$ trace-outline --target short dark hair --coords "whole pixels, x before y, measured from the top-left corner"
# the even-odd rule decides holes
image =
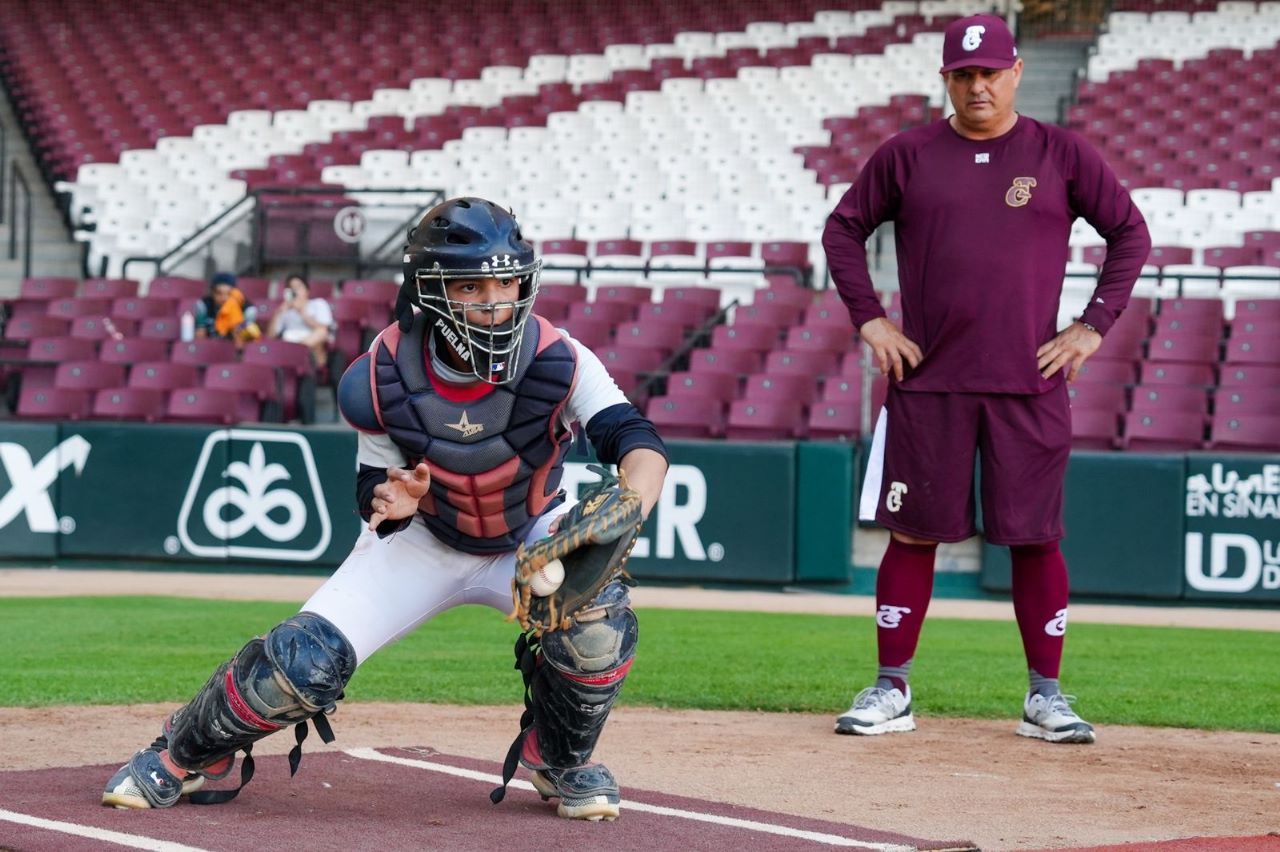
[[[209,287],[213,288],[223,284],[227,284],[234,287],[237,283],[237,276],[229,272],[219,272],[212,276]]]

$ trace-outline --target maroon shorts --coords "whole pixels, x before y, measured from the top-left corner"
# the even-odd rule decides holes
[[[980,461],[980,489],[985,539],[996,544],[1008,545],[1050,542],[1062,538],[1063,483],[1071,442],[1071,427],[1066,382],[1041,395],[1021,395],[909,392],[891,386],[877,428],[863,488],[861,517],[869,521],[874,498],[874,519],[883,526],[918,538],[947,542],[962,540],[976,534],[974,485],[975,453]]]

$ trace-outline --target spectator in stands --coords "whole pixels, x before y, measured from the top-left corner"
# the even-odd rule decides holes
[[[269,336],[306,345],[310,350],[317,369],[323,371],[327,365],[329,348],[333,339],[335,323],[331,307],[324,298],[311,297],[309,283],[300,275],[290,275],[286,280],[281,303],[274,312],[268,330]]]
[[[936,546],[974,536],[974,463],[980,457],[984,532],[988,541],[1011,547],[1013,604],[1029,667],[1030,685],[1018,734],[1058,742],[1094,742],[1094,729],[1074,712],[1058,685],[1068,606],[1068,574],[1061,551],[1063,482],[1072,434],[1066,384],[1095,351],[1125,305],[1152,243],[1143,217],[1100,154],[1075,134],[1017,114],[1014,99],[1024,70],[1009,29],[1000,17],[978,14],[952,23],[944,33],[942,75],[955,115],[901,133],[880,146],[828,219],[823,239],[833,280],[861,337],[891,382],[884,409],[880,412],[859,513],[892,531],[877,579],[878,677],[835,722],[838,733],[873,734],[914,730],[908,674],[932,591]],[[1088,306],[1074,322],[1059,332],[1056,322],[1072,221],[1079,215],[1107,239],[1106,259]],[[902,305],[902,329],[887,318],[868,273],[865,242],[881,223],[894,222]]]
[[[245,342],[259,338],[260,331],[256,323],[256,308],[247,304],[246,296],[236,287],[237,279],[233,273],[216,273],[211,279],[207,295],[196,303],[194,314],[194,333],[196,337],[230,339],[241,345]]]

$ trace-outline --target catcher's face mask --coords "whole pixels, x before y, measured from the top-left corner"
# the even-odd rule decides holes
[[[539,258],[527,267],[500,262],[490,267],[488,277],[479,277],[471,271],[452,271],[435,268],[418,270],[415,277],[418,304],[435,317],[432,330],[438,344],[452,350],[476,378],[491,384],[504,384],[512,379],[519,358],[524,328],[531,314],[538,287]]]

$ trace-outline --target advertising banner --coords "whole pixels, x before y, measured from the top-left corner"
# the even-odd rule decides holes
[[[1273,457],[1239,455],[1235,456],[1191,456],[1188,461],[1185,488],[1185,597],[1189,599],[1280,602],[1280,463]]]

